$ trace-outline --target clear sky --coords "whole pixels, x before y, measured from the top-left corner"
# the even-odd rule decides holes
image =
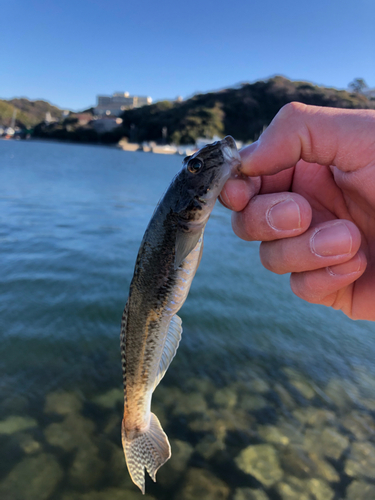
[[[195,93],[228,87],[244,81],[254,81],[279,74],[295,80],[302,80],[343,89],[356,77],[364,78],[370,87],[375,87],[375,0],[344,1],[340,0],[233,0],[222,1],[198,0],[111,0],[0,0],[0,98],[25,97],[32,99],[42,98],[62,108],[77,110],[95,105],[97,94],[111,94],[116,91],[127,91],[131,94],[151,96],[155,100],[180,96],[188,97]]]

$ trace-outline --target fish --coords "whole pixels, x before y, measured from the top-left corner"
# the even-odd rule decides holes
[[[171,449],[168,439],[156,415],[151,412],[152,394],[164,376],[178,349],[182,332],[182,322],[177,313],[185,301],[202,256],[204,230],[215,203],[227,179],[239,172],[240,158],[234,139],[229,135],[222,140],[207,145],[192,155],[185,158],[180,169],[157,205],[145,232],[137,257],[128,299],[122,316],[120,342],[124,389],[124,410],[121,431],[122,442],[126,463],[132,480],[145,494],[145,469],[155,482],[158,469],[171,457]]]

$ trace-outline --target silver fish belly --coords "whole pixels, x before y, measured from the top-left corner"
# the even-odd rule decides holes
[[[123,313],[121,332],[121,349],[124,389],[124,414],[122,424],[122,443],[129,472],[134,483],[145,493],[145,467],[154,482],[157,470],[171,457],[170,445],[157,417],[151,411],[152,393],[163,377],[176,353],[181,337],[182,330],[181,321],[177,313],[185,301],[202,255],[204,229],[215,202],[225,182],[240,165],[240,159],[233,139],[229,136],[222,140],[206,146],[193,155],[184,159],[181,170],[175,177],[156,208],[141,243],[130,288],[128,300]]]

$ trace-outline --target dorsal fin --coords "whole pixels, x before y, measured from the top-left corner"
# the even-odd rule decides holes
[[[171,320],[161,359],[159,366],[158,372],[155,381],[154,386],[154,390],[164,376],[171,362],[175,355],[181,339],[182,329],[182,323],[181,319],[178,315],[174,315]]]

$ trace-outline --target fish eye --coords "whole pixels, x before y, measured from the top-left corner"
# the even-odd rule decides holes
[[[194,158],[188,162],[187,167],[188,171],[194,174],[198,173],[200,171],[203,166],[203,161],[198,158]]]

